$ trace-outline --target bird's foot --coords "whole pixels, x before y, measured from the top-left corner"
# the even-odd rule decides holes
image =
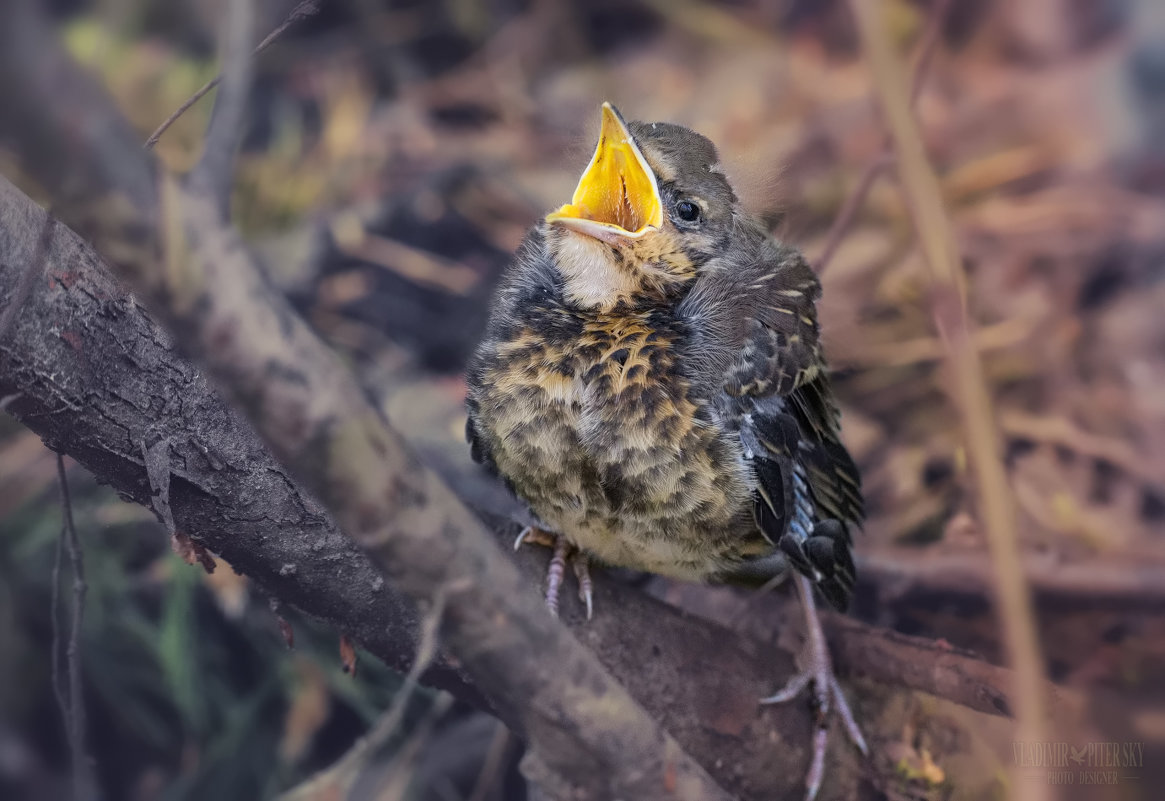
[[[589,571],[589,561],[587,556],[568,542],[565,537],[553,534],[532,526],[522,529],[515,541],[513,549],[517,550],[524,544],[536,544],[552,548],[553,554],[547,571],[545,597],[546,606],[554,618],[558,616],[559,600],[567,562],[571,563],[579,585],[579,599],[585,604],[587,620],[591,620],[593,613],[593,586]]]
[[[832,710],[841,719],[849,738],[862,754],[868,756],[868,747],[833,670],[827,645],[816,611],[812,586],[807,578],[798,574],[796,578],[798,590],[805,613],[808,632],[806,647],[808,663],[803,671],[791,678],[783,688],[774,694],[761,700],[761,704],[776,704],[789,702],[797,698],[806,687],[811,685],[816,713],[812,758],[806,778],[806,801],[813,801],[820,789],[824,774],[824,763],[828,744],[829,716]]]

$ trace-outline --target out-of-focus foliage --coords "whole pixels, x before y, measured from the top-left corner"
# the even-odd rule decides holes
[[[164,534],[148,512],[123,502],[77,469],[70,470],[75,512],[83,541],[89,590],[81,642],[91,749],[110,798],[247,799],[265,797],[332,761],[388,706],[400,679],[371,658],[361,659],[355,679],[342,671],[336,633],[323,631],[291,612],[283,611],[295,632],[295,651],[287,650],[269,606],[220,560],[213,576],[186,564],[170,551]],[[49,455],[27,465],[44,479],[0,521],[0,655],[0,669],[7,680],[0,687],[0,741],[21,735],[28,762],[19,773],[49,782],[61,770],[62,739],[59,714],[52,701],[48,643],[50,639],[50,582],[60,520],[58,499]],[[4,464],[30,434],[17,432],[5,441]],[[430,702],[422,692],[418,713]]]

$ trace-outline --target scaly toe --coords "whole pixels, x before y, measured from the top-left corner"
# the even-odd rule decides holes
[[[842,721],[850,740],[864,756],[869,756],[869,749],[841,687],[835,677],[831,677],[831,688],[836,711]]]
[[[559,537],[554,546],[554,551],[548,568],[545,597],[545,603],[552,616],[558,617],[559,609],[559,601],[569,545],[565,537]]]
[[[587,621],[591,620],[593,615],[593,585],[589,570],[589,560],[586,554],[580,551],[576,551],[573,557],[573,566],[579,585],[579,599],[585,604]]]
[[[760,704],[779,704],[786,703],[796,698],[804,689],[812,678],[811,674],[807,671],[793,676],[786,684],[783,688],[772,695],[760,700]]]

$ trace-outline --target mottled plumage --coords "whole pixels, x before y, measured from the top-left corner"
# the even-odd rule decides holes
[[[838,437],[839,422],[822,355],[815,309],[821,286],[799,252],[776,241],[740,208],[709,140],[675,124],[623,124],[608,110],[603,137],[623,131],[626,141],[601,143],[572,203],[533,228],[497,290],[487,332],[468,369],[468,433],[475,457],[498,471],[546,529],[602,562],[687,579],[763,581],[791,565],[812,579],[830,604],[844,609],[855,581],[849,530],[863,518],[858,472]]]

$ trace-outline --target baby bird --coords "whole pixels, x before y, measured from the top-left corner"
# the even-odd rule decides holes
[[[570,202],[549,215],[529,232],[497,290],[487,331],[468,368],[468,436],[474,458],[497,472],[539,522],[517,541],[542,541],[555,547],[547,582],[547,605],[555,613],[566,561],[572,556],[589,617],[592,606],[588,560],[684,579],[760,584],[790,571],[794,575],[808,621],[808,669],[765,702],[789,701],[812,683],[819,715],[806,798],[814,799],[822,779],[829,709],[835,705],[854,743],[867,750],[835,678],[815,608],[815,590],[834,608],[845,610],[855,582],[850,532],[864,517],[858,470],[839,438],[839,415],[829,383],[815,309],[821,285],[800,252],[777,241],[740,207],[710,140],[678,124],[625,122],[612,105],[603,104],[600,140]]]

